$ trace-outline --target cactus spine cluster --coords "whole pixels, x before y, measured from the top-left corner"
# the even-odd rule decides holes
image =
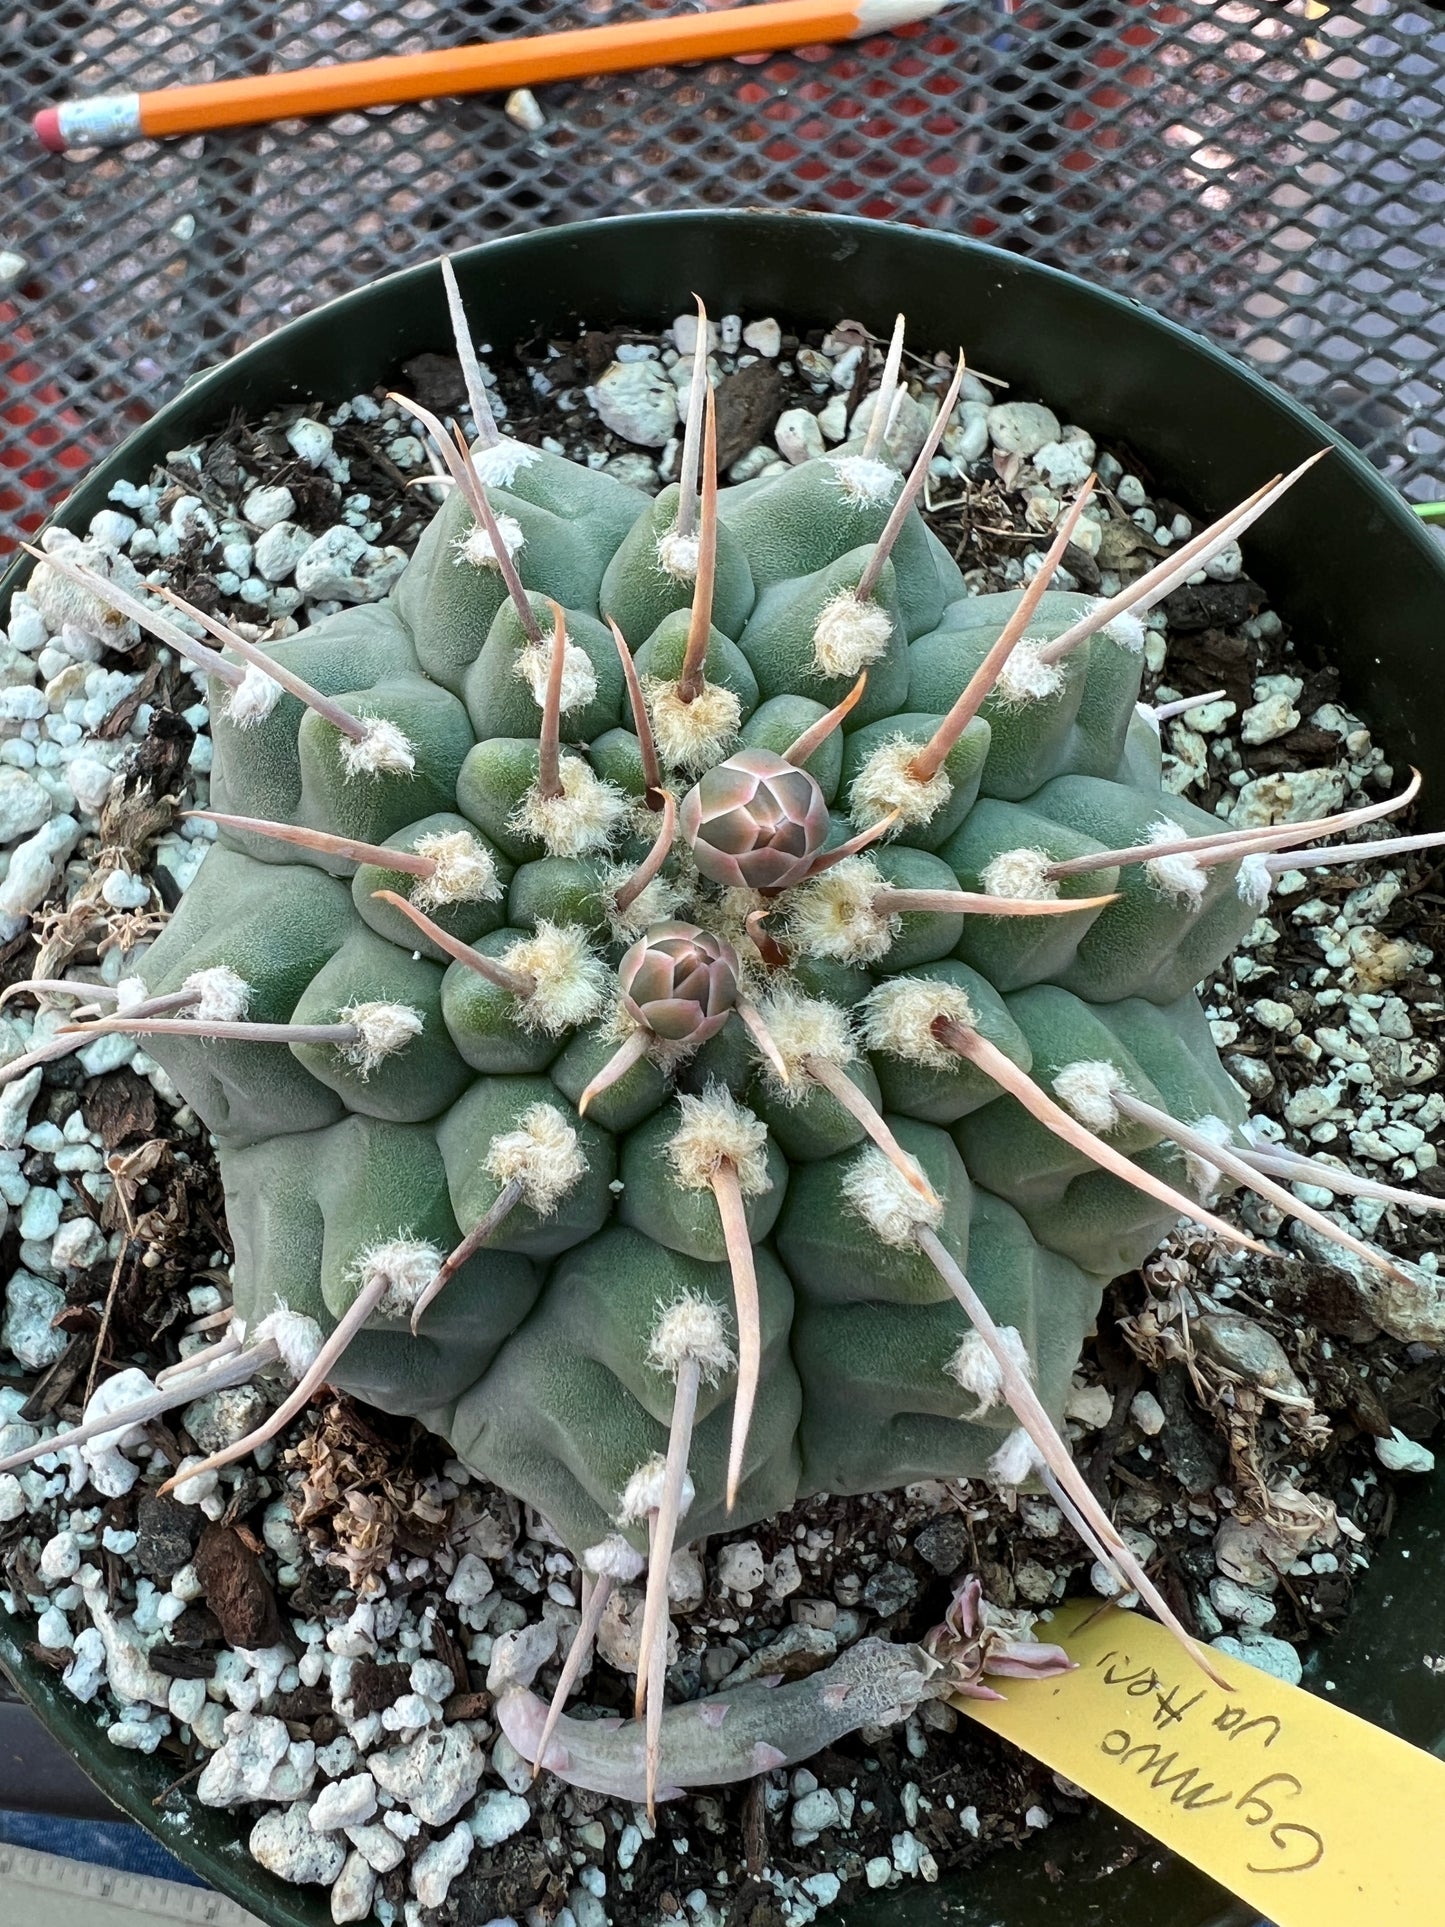
[[[883,453],[900,361],[889,354],[866,438],[756,482],[718,488],[706,325],[700,327],[679,482],[655,498],[496,431],[462,323],[476,443],[409,403],[447,468],[448,493],[393,594],[264,649],[182,604],[188,623],[50,556],[209,675],[218,843],[114,1010],[72,1037],[119,1026],[143,1037],[217,1140],[235,1248],[235,1331],[174,1383],[174,1403],[263,1367],[294,1382],[266,1426],[209,1464],[248,1452],[327,1382],[434,1428],[466,1464],[539,1508],[596,1582],[552,1724],[611,1588],[649,1571],[639,1681],[649,1793],[657,1786],[668,1561],[678,1542],[773,1514],[808,1492],[882,1489],[927,1475],[1046,1480],[1094,1550],[1169,1615],[1071,1464],[1056,1418],[1106,1282],[1140,1261],[1181,1213],[1251,1245],[1209,1208],[1223,1181],[1251,1183],[1298,1216],[1311,1216],[1243,1136],[1244,1104],[1218,1061],[1194,988],[1245,935],[1278,867],[1323,859],[1282,851],[1380,812],[1238,834],[1161,788],[1158,718],[1140,704],[1142,614],[1248,527],[1297,477],[1277,478],[1109,602],[1048,588],[1093,485],[1080,490],[1027,590],[976,598],[918,514],[917,499],[962,380],[962,357],[909,477]]]

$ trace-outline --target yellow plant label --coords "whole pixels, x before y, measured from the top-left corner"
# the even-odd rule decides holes
[[[1039,1637],[1065,1647],[1078,1669],[1046,1680],[996,1680],[1007,1701],[955,1700],[957,1709],[1066,1776],[1283,1927],[1439,1927],[1445,1916],[1441,1866],[1431,1844],[1445,1807],[1445,1763],[1323,1699],[1219,1654],[1219,1669],[1234,1690],[1216,1688],[1161,1626],[1140,1614],[1073,1601],[1037,1628]]]

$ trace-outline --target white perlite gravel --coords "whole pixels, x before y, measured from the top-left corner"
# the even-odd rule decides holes
[[[156,1584],[128,1562],[135,1535],[103,1528],[100,1507],[73,1503],[84,1487],[121,1495],[164,1463],[139,1432],[47,1458],[0,1481],[0,1527],[28,1521],[23,1547],[42,1591],[0,1604],[36,1614],[39,1641],[65,1659],[64,1683],[117,1746],[149,1752],[171,1735],[208,1755],[194,1791],[203,1805],[248,1809],[249,1851],[281,1880],[330,1886],[332,1918],[418,1925],[480,1856],[496,1854],[546,1812],[552,1869],[568,1893],[557,1927],[597,1927],[638,1918],[628,1892],[654,1833],[639,1810],[537,1783],[481,1708],[449,1718],[454,1683],[434,1602],[415,1603],[420,1582],[443,1594],[470,1667],[484,1675],[495,1638],[530,1625],[565,1644],[577,1620],[575,1568],[541,1520],[494,1506],[454,1461],[428,1491],[452,1530],[432,1559],[395,1560],[378,1589],[332,1621],[288,1613],[289,1647],[224,1653],[208,1679],[168,1679],[147,1657],[202,1589],[192,1565]],[[1310,876],[1287,872],[1208,1009],[1217,1042],[1244,1088],[1263,1096],[1260,1060],[1235,1050],[1246,1024],[1261,1025],[1312,1067],[1312,1085],[1257,1131],[1329,1151],[1404,1184],[1437,1161],[1439,1052],[1414,1027],[1439,1004],[1405,1003],[1397,987],[1433,960],[1377,927],[1402,887],[1398,871],[1374,864],[1369,882],[1342,901],[1313,894]],[[14,597],[0,655],[0,940],[81,889],[116,772],[148,731],[149,705],[113,734],[107,723],[140,685],[140,668],[103,666],[115,630],[89,599],[51,575]],[[176,471],[201,471],[198,448],[173,451],[166,480],[118,484],[78,548],[125,583],[165,583],[183,544],[201,532],[219,552],[218,587],[250,609],[257,634],[284,635],[342,605],[382,597],[404,565],[351,480],[334,432],[350,418],[378,425],[397,466],[425,475],[424,450],[392,405],[360,395],[327,415],[294,419],[284,433],[298,459],[343,487],[338,521],[318,534],[301,525],[292,488],[241,475],[230,516],[173,484]],[[110,1195],[103,1144],[41,1068],[0,1092],[0,1221],[16,1216],[20,1266],[7,1281],[0,1347],[27,1373],[55,1361],[66,1341],[52,1323],[78,1274],[89,1272],[99,1298],[121,1238],[100,1233],[86,1208]],[[1393,775],[1359,721],[1331,703],[1305,717],[1338,746],[1321,768],[1249,778],[1237,746],[1267,744],[1299,723],[1303,676],[1262,677],[1242,718],[1227,701],[1166,724],[1167,784],[1183,794],[1223,772],[1231,822],[1305,817],[1387,789]],[[817,1580],[830,1537],[802,1528],[770,1561],[753,1538],[676,1560],[673,1608],[680,1618],[713,1601],[700,1680],[717,1685],[750,1649],[736,1637],[755,1600],[788,1603],[792,1634],[832,1653],[870,1625],[863,1574],[887,1552],[850,1547],[828,1595]],[[629,343],[591,389],[558,398],[578,427],[574,453],[655,489],[675,471],[696,321],[682,315],[656,348]],[[1035,401],[1003,399],[971,375],[932,472],[936,484],[992,480],[1003,461],[1045,532],[1095,456],[1092,437]],[[730,469],[735,481],[814,455],[867,421],[846,405],[861,350],[850,337],[779,362],[785,338],[776,319],[726,316],[711,334],[717,373],[767,358],[810,396]],[[767,1776],[765,1809],[793,1840],[875,1888],[938,1878],[938,1864],[913,1831],[930,1804],[911,1780],[900,1791],[905,1827],[866,1866],[848,1841],[870,1804],[802,1769]],[[1218,1547],[1221,1571],[1196,1604],[1226,1651],[1287,1676],[1293,1649],[1266,1634],[1275,1583],[1244,1531]],[[94,976],[115,985],[163,918],[154,877],[116,873],[106,887],[113,937]],[[107,1037],[79,1058],[91,1075],[128,1065],[149,1079],[182,1134],[198,1129],[164,1074],[130,1039]],[[1141,483],[1106,455],[1097,464],[1104,490],[1164,548],[1192,533],[1184,516],[1162,525]],[[799,1878],[765,1868],[784,1921],[802,1927],[842,1891],[835,1871]],[[1350,1521],[1332,1517],[1295,1541],[1296,1571],[1365,1560]],[[270,1505],[262,1528],[284,1606],[308,1554],[284,1504]],[[0,1010],[0,1065],[48,1040],[63,1014],[13,1001]],[[183,891],[203,857],[212,826],[183,820],[156,844],[154,862]],[[338,1729],[329,1745],[297,1738],[272,1708],[300,1688],[323,1693]],[[1318,953],[1309,1021],[1280,996],[1282,945]],[[380,1710],[359,1711],[357,1668],[371,1661],[407,1667],[409,1687]],[[993,1501],[930,1482],[903,1497],[982,1525]],[[623,1588],[602,1633],[603,1660],[635,1654],[635,1596]],[[219,1518],[244,1471],[232,1467],[180,1489],[207,1519]],[[1068,1403],[1076,1434],[1108,1422],[1109,1396],[1082,1375]],[[208,798],[208,713],[197,686],[190,774],[198,806]],[[31,1441],[20,1392],[0,1384],[0,1453]],[[1377,1447],[1382,1469],[1424,1470],[1431,1455],[1397,1433]],[[1016,1573],[1020,1598],[1047,1605],[1063,1581],[1037,1560]],[[891,432],[916,447],[927,427],[932,399],[909,393]],[[720,1927],[726,1893],[699,1888],[682,1896],[689,1921]],[[953,1717],[937,1708],[907,1729],[909,1756],[923,1758]],[[1393,1213],[1358,1199],[1340,1215],[1387,1244]],[[1146,1454],[1166,1415],[1150,1392],[1129,1408]],[[1044,1500],[1022,1499],[1026,1524],[1040,1538],[1062,1532],[1062,1520]],[[1111,512],[1100,496],[1081,522],[1079,547],[1094,555]],[[1165,668],[1164,616],[1147,619],[1150,669]],[[1237,1270],[1219,1261],[1205,1302],[1227,1304]],[[195,1316],[219,1310],[223,1296],[204,1281],[190,1293]],[[595,450],[597,420],[633,447],[610,458]],[[1244,567],[1237,549],[1208,570],[1226,582]],[[1280,1220],[1253,1204],[1245,1220],[1269,1236]],[[40,1152],[54,1180],[32,1185],[23,1168]],[[1279,633],[1268,611],[1243,625],[1247,637]],[[133,1366],[105,1397],[152,1382]],[[1006,578],[1026,580],[1039,553],[1011,560]],[[965,1836],[981,1827],[973,1807],[953,1816]],[[614,1841],[616,1896],[599,1860]],[[78,538],[54,530],[45,547],[75,549]],[[101,1554],[123,1583],[108,1600]],[[1130,1538],[1145,1557],[1155,1543],[1136,1525]]]

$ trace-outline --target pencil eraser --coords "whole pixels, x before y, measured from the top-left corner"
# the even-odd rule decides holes
[[[34,132],[43,145],[52,152],[64,152],[66,144],[61,132],[58,108],[50,107],[41,110],[34,115],[32,123]]]

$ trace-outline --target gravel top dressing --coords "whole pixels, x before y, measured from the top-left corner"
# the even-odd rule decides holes
[[[165,1757],[176,1781],[167,1801],[230,1808],[255,1860],[285,1881],[326,1885],[336,1921],[797,1924],[859,1889],[934,1881],[1081,1809],[1078,1791],[932,1700],[904,1723],[862,1729],[800,1766],[645,1811],[532,1772],[499,1729],[486,1681],[495,1640],[517,1632],[563,1654],[580,1618],[577,1564],[539,1515],[469,1475],[436,1436],[329,1394],[250,1459],[156,1493],[165,1477],[247,1433],[273,1401],[247,1383],[0,1476],[0,1603],[26,1621],[30,1653],[92,1710],[98,1741]],[[93,984],[106,1007],[195,876],[215,828],[184,813],[208,805],[212,739],[198,676],[54,572],[13,601],[0,651],[0,1067],[37,1060],[1,1086],[0,1459],[75,1419],[102,1384],[113,1407],[225,1333],[231,1245],[208,1135],[136,1038],[111,1033],[72,1055],[45,1052],[82,1003],[24,989],[28,978]],[[1441,1402],[1445,1312],[1433,1211],[1303,1184],[1299,1196],[1400,1260],[1409,1289],[1247,1192],[1220,1207],[1275,1254],[1267,1261],[1183,1225],[1142,1269],[1112,1286],[1065,1408],[1074,1453],[1090,1484],[1185,1625],[1229,1655],[1297,1681],[1300,1643],[1336,1625],[1393,1514],[1396,1479],[1429,1470]],[[1440,1200],[1441,894],[1434,853],[1275,874],[1273,895],[1204,1002],[1217,1047],[1249,1102],[1256,1145],[1326,1154],[1348,1170]],[[939,1623],[961,1575],[976,1572],[1000,1624],[1022,1633],[1066,1593],[1115,1590],[1049,1499],[931,1480],[888,1494],[816,1498],[765,1524],[677,1552],[671,1568],[671,1701],[823,1669],[869,1632],[908,1642]],[[380,392],[237,423],[113,494],[84,537],[46,536],[125,586],[165,585],[262,642],[389,591],[441,496],[423,442]],[[1304,820],[1387,797],[1405,781],[1339,699],[1338,678],[1249,579],[1246,537],[1148,615],[1146,701],[1161,707],[1220,692],[1162,720],[1167,788],[1236,826]],[[1035,573],[1066,500],[1094,469],[1100,481],[1053,586],[1113,595],[1196,529],[1167,487],[1037,401],[1004,393],[970,374],[929,479],[926,517],[979,595],[1019,585]],[[683,316],[655,336],[591,330],[574,340],[481,345],[495,414],[509,432],[653,492],[676,475],[696,322]],[[864,424],[881,349],[852,322],[800,343],[777,318],[726,316],[714,327],[719,466],[734,483],[822,454]],[[630,1713],[643,1593],[624,1584],[611,1597],[572,1714]],[[887,447],[905,469],[922,446],[949,367],[909,354]],[[469,421],[459,363],[427,354],[398,371],[398,384],[425,407]]]

